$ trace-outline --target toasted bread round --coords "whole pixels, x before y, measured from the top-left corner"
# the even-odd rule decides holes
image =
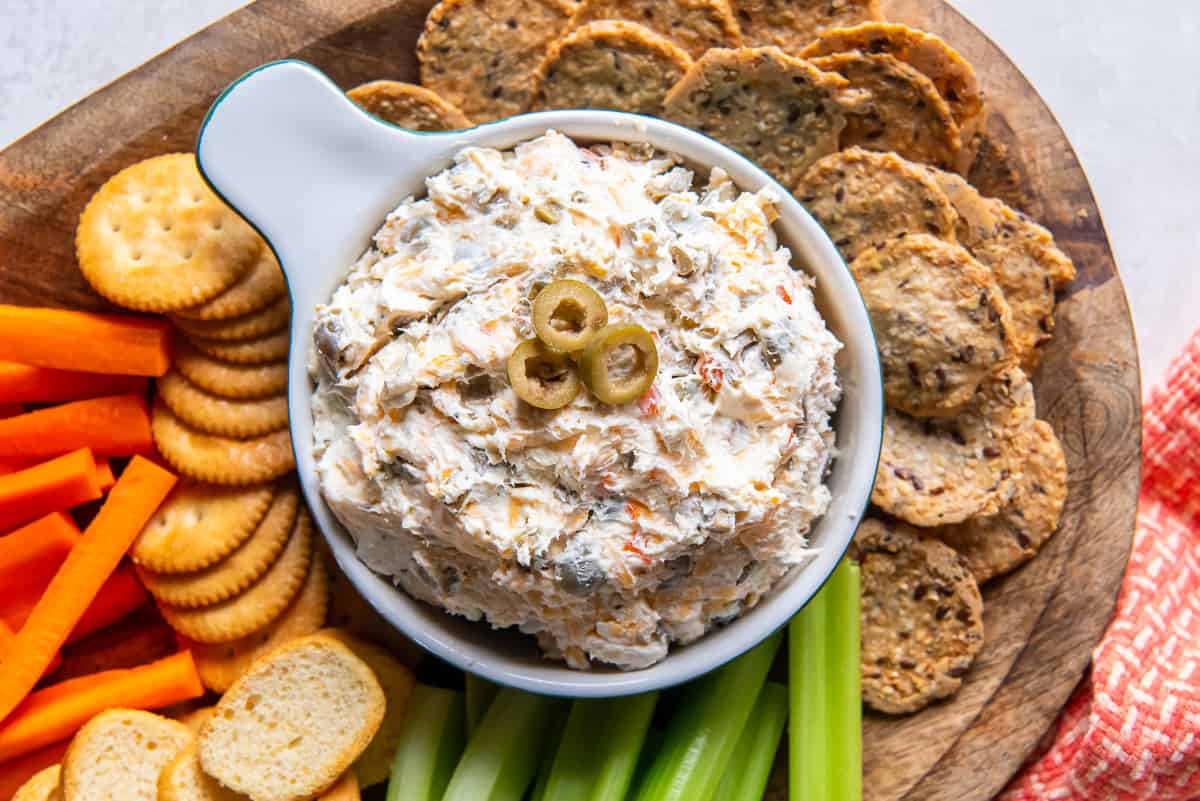
[[[243,796],[227,788],[203,772],[200,766],[196,743],[192,742],[176,755],[163,769],[158,780],[158,801],[244,801]]]
[[[65,754],[62,765],[62,785],[64,801],[156,801],[158,778],[163,768],[185,747],[194,740],[189,727],[177,722],[148,712],[125,709],[112,709],[99,714],[79,730]]]
[[[61,765],[56,764],[45,768],[35,774],[16,790],[10,801],[54,801],[61,798],[61,787],[60,783]]]

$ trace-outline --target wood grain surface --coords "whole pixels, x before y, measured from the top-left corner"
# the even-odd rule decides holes
[[[998,793],[1037,745],[1082,676],[1111,613],[1132,540],[1140,466],[1140,386],[1134,335],[1126,301],[1095,201],[1075,154],[1054,117],[1022,75],[987,38],[941,0],[883,0],[887,16],[941,34],[976,66],[992,110],[989,147],[972,177],[985,192],[1000,195],[1045,223],[1078,266],[1079,276],[1058,309],[1059,329],[1035,382],[1040,415],[1051,422],[1065,444],[1072,480],[1062,530],[1033,562],[985,588],[987,644],[955,699],[904,719],[868,715],[865,730],[865,788],[870,801],[982,801]],[[245,71],[273,58],[296,57],[313,62],[345,88],[376,77],[415,80],[414,44],[431,0],[258,0],[192,37],[71,108],[0,153],[0,302],[92,309],[108,308],[79,277],[74,258],[74,225],[89,196],[112,173],[146,156],[193,148],[198,123],[218,92]],[[772,797],[785,798],[786,776],[782,759],[772,783]]]

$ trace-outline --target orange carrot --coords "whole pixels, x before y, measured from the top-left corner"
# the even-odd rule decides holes
[[[8,475],[0,476],[0,530],[9,530],[54,511],[59,511],[100,497],[101,493],[97,481],[95,461],[90,449],[84,448]]]
[[[0,729],[0,761],[18,758],[72,735],[95,715],[109,708],[157,709],[202,696],[204,691],[190,651],[182,651],[156,662],[126,670],[116,670],[70,680],[31,694],[7,717]]]
[[[135,456],[123,472],[96,516],[66,559],[15,638],[10,654],[0,665],[0,721],[5,720],[25,698],[68,637],[132,543],[177,481],[175,476],[147,459]]]
[[[70,742],[65,740],[14,760],[0,763],[0,799],[8,799],[35,774],[45,768],[60,763]]]
[[[109,459],[102,457],[96,458],[96,477],[98,486],[101,492],[107,492],[115,484],[116,480]]]
[[[137,395],[118,395],[72,402],[27,413],[0,421],[0,457],[47,457],[86,447],[90,448],[99,456],[123,456],[154,453],[145,398]]]
[[[121,566],[106,581],[67,639],[68,643],[74,642],[94,632],[113,624],[146,602],[150,598],[131,567]],[[15,592],[0,600],[0,619],[14,631],[20,630],[39,600],[45,585],[41,585],[23,593]]]
[[[166,319],[97,314],[67,310],[0,305],[0,359],[56,369],[138,376],[162,376],[169,367],[170,324]]]
[[[35,588],[40,592],[57,570],[79,538],[80,533],[72,519],[63,512],[54,512],[0,538],[0,602],[14,594]]]
[[[0,419],[15,416],[24,412],[24,408],[22,404],[18,402],[4,402],[0,404]]]
[[[60,681],[110,670],[136,667],[168,656],[179,650],[174,632],[158,615],[152,604],[147,604],[121,621],[63,648],[60,667],[54,673],[55,680]]]
[[[105,374],[56,369],[8,361],[0,361],[0,404],[41,403],[53,403],[120,394],[145,394],[148,381],[143,377]]]
[[[6,653],[10,649],[15,636],[12,629],[4,622],[0,620],[0,662],[2,662]],[[61,655],[57,654],[43,676],[48,675],[58,668],[62,663]]]

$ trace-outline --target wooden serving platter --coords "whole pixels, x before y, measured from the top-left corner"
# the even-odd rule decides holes
[[[975,65],[992,109],[989,149],[972,177],[986,193],[1000,195],[1045,223],[1077,265],[1079,276],[1058,307],[1058,332],[1035,379],[1040,415],[1050,421],[1064,442],[1070,467],[1070,491],[1061,532],[1025,567],[985,588],[987,646],[955,699],[905,719],[868,716],[865,729],[865,793],[870,801],[982,801],[1000,791],[1045,734],[1083,674],[1111,613],[1131,545],[1140,471],[1140,385],[1134,336],[1127,303],[1095,201],[1075,154],[1055,119],[1026,79],[993,43],[941,0],[883,0],[887,16],[942,35]],[[416,80],[414,45],[431,0],[257,0],[82,101],[0,153],[0,302],[104,310],[107,305],[87,288],[74,265],[74,229],[87,198],[111,174],[137,160],[164,152],[193,149],[198,124],[217,93],[243,72],[269,60],[292,56],[313,62],[346,88],[375,77]],[[770,794],[786,798],[786,772],[782,758]]]

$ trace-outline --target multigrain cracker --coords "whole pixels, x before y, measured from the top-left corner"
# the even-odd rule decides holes
[[[243,400],[230,400],[210,393],[194,385],[178,371],[174,369],[156,381],[158,395],[180,420],[206,433],[239,438],[253,437],[286,428],[288,423],[288,405],[286,396],[281,394],[273,397]]]
[[[98,293],[118,305],[141,311],[166,312],[195,305],[216,296],[243,276],[257,260],[262,245],[257,234],[210,190],[201,177],[191,153],[175,153],[145,160],[116,173],[90,200],[81,217],[75,237],[80,272]]]
[[[673,87],[664,102],[664,117],[703,132],[751,159],[787,187],[792,189],[812,163],[837,149],[838,136],[846,123],[844,103],[853,102],[844,92],[849,83],[836,74],[823,72],[808,62],[786,54],[777,48],[712,49],[696,62],[680,82]]]
[[[728,0],[582,0],[571,21],[572,29],[597,20],[626,20],[643,25],[653,31],[674,41],[693,58],[700,58],[708,49],[738,47],[741,43],[741,35]]]
[[[196,743],[192,742],[185,747],[163,768],[157,783],[157,801],[246,801],[245,797],[227,788],[203,772],[200,765]]]
[[[982,600],[977,583],[963,561],[952,549],[935,540],[922,539],[912,528],[871,518],[860,525],[852,548],[860,564],[862,592],[861,672],[863,699],[871,708],[889,714],[908,714],[955,693],[984,643]]]
[[[574,6],[564,0],[488,0],[486,6],[477,0],[442,0],[430,12],[417,46],[421,84],[441,96],[477,122],[491,121],[528,111],[533,99],[533,74],[551,43],[566,32]]]
[[[193,384],[209,393],[234,400],[258,399],[280,394],[286,390],[288,373],[286,361],[260,365],[242,365],[224,362],[204,354],[184,339],[179,337],[173,352],[172,366]]]
[[[274,489],[268,485],[243,487],[225,487],[184,481],[179,483],[143,529],[130,550],[130,556],[136,565],[159,573],[183,573],[203,569],[221,560],[252,535],[270,506]]]
[[[886,401],[890,408],[915,416],[946,416],[954,413],[972,401],[980,384],[1009,356],[1009,310],[990,270],[977,262],[964,248],[925,234],[914,234],[862,252],[850,266],[871,319],[880,355]]]
[[[1014,491],[1014,473],[1021,470],[1015,455],[1018,451],[1016,440],[1036,416],[1032,386],[1021,369],[1012,366],[983,385],[970,405],[954,418],[914,418],[892,410],[885,411],[882,449],[872,500],[882,510],[914,525],[928,527],[961,522],[973,516],[996,514],[1011,498]]]
[[[229,599],[207,606],[195,608],[175,607],[160,603],[160,611],[169,625],[181,634],[190,639],[208,643],[225,642],[236,640],[263,629],[282,614],[297,595],[307,575],[312,556],[312,542],[311,523],[307,511],[302,509],[284,550],[263,576],[243,592]]]
[[[58,763],[45,768],[37,772],[15,791],[9,801],[54,801],[61,798],[60,780],[61,767]]]
[[[909,160],[952,169],[958,164],[961,147],[960,132],[949,107],[928,77],[890,55],[853,52],[815,58],[811,61],[820,69],[837,73],[848,80],[852,88],[867,93],[868,97],[856,111],[847,115],[847,124],[840,137],[840,147],[845,148],[855,146],[882,152],[894,152]]]
[[[847,261],[851,261],[863,250],[884,245],[891,239],[913,233],[930,234],[950,242],[955,241],[956,214],[945,194],[924,168],[892,154],[872,152],[861,148],[852,148],[826,157],[812,166],[796,189],[796,196],[821,225]]]
[[[1015,490],[1012,499],[995,515],[970,519],[963,523],[934,529],[930,532],[961,554],[979,584],[1010,571],[1032,558],[1057,529],[1067,494],[1067,467],[1061,443],[1048,423],[1038,420],[1016,440],[1015,455],[1022,469],[1015,480]]]
[[[668,39],[638,24],[614,20],[605,20],[584,25],[555,43],[537,71],[536,105],[549,109],[580,108],[611,109],[651,115],[659,113],[667,93],[693,63],[686,53]]]
[[[285,328],[290,318],[291,310],[290,299],[284,295],[262,308],[240,316],[228,319],[192,320],[176,316],[173,320],[174,324],[189,337],[222,342],[238,341],[265,336]]]
[[[248,272],[237,282],[212,299],[198,305],[174,311],[174,316],[184,319],[202,321],[230,319],[251,313],[263,308],[284,295],[287,289],[282,271],[270,247],[262,243],[258,258]]]
[[[178,607],[197,607],[211,605],[232,597],[244,591],[265,574],[276,561],[294,533],[298,522],[300,502],[298,491],[290,484],[283,484],[276,492],[265,515],[247,540],[221,561],[194,572],[169,574],[140,570],[139,574],[148,591],[159,601]]]
[[[433,132],[464,129],[472,127],[473,123],[463,112],[433,91],[417,85],[391,80],[377,80],[355,87],[347,92],[348,97],[367,112],[393,125],[414,131]]]
[[[206,355],[227,362],[238,364],[266,364],[286,358],[290,341],[290,332],[286,329],[257,338],[230,342],[187,336],[188,341]]]
[[[163,767],[194,738],[184,724],[147,712],[125,709],[110,709],[95,716],[78,731],[64,755],[62,766],[62,786],[64,801],[157,801],[157,781]]]
[[[789,52],[797,53],[814,40],[823,31],[830,28],[854,26],[867,21],[882,19],[878,0],[733,0],[732,4],[741,30],[744,42],[748,46],[777,46]]]
[[[195,480],[225,485],[242,486],[273,480],[295,469],[295,463],[289,431],[285,429],[251,439],[236,439],[205,434],[181,422],[160,399],[156,398],[152,412],[152,432],[156,446],[166,461],[180,473]]]

